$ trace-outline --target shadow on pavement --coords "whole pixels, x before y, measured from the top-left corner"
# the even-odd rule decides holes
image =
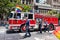
[[[6,33],[8,34],[19,33],[21,32],[19,31],[13,31],[7,30]]]
[[[19,33],[23,33],[25,32],[17,31],[7,30],[6,33],[8,34]],[[30,32],[38,32],[40,30],[30,30]],[[43,29],[42,31],[44,31]]]
[[[25,32],[17,31],[7,30],[6,33],[8,34],[19,33],[23,33]],[[38,30],[32,30],[34,31],[29,31],[32,32],[38,32]]]

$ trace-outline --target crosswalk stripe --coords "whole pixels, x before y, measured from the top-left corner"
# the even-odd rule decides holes
[[[35,37],[33,38],[36,40],[44,40],[46,39],[42,39]]]

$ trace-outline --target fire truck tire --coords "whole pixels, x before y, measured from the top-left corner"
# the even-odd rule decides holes
[[[53,24],[51,23],[50,23],[48,28],[50,29],[48,30],[55,30],[55,28]]]
[[[26,30],[26,26],[23,26],[20,28],[21,32],[25,32]]]

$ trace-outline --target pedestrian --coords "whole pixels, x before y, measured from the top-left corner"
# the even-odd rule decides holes
[[[48,28],[47,26],[47,22],[45,20],[44,23],[44,32],[46,32]]]
[[[26,18],[26,35],[25,33],[24,38],[29,37],[31,36],[29,26],[29,21],[27,17]]]
[[[42,35],[42,19],[40,19],[39,22],[39,30]]]
[[[1,17],[0,19],[0,27],[1,25]]]

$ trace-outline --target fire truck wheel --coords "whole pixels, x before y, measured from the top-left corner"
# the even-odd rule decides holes
[[[51,24],[53,23],[49,24],[49,30],[55,30],[55,28],[53,24]]]
[[[21,32],[25,32],[26,30],[26,26],[22,26],[21,28]]]

